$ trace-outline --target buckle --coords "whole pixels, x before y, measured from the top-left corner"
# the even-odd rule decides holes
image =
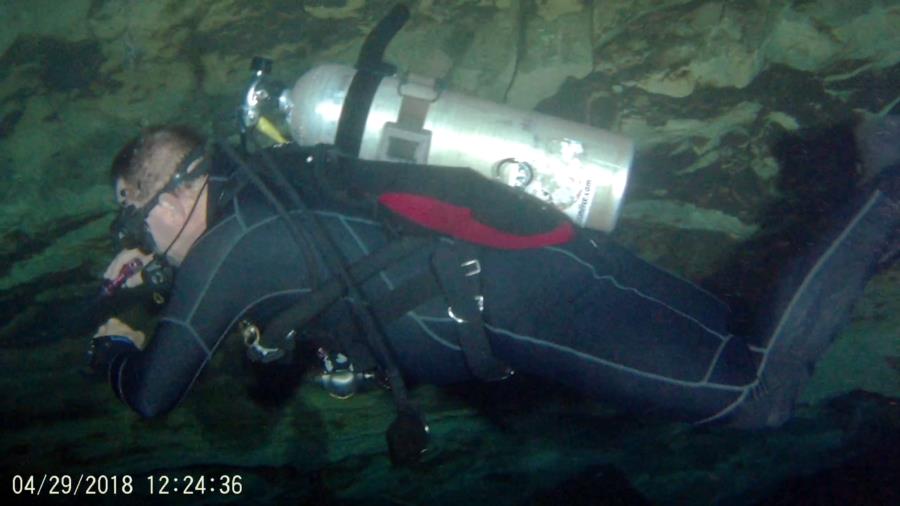
[[[477,259],[473,259],[460,263],[461,267],[469,268],[467,273],[463,274],[467,277],[470,277],[479,274],[481,271],[480,263]]]
[[[468,321],[456,315],[453,311],[452,306],[448,306],[448,316],[459,324],[466,323]],[[484,297],[481,295],[477,295],[473,297],[476,303],[479,312],[483,312],[484,304]]]
[[[460,324],[466,323],[468,321],[455,315],[453,311],[452,306],[448,306],[448,316],[456,322]]]

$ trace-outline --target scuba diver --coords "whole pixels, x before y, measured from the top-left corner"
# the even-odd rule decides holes
[[[185,126],[149,128],[122,149],[111,166],[121,212],[113,227],[122,249],[104,274],[108,293],[144,282],[168,293],[166,305],[151,340],[114,318],[101,327],[92,341],[91,366],[108,374],[116,395],[143,417],[161,416],[182,400],[225,338],[239,328],[252,359],[263,363],[288,360],[298,342],[324,338],[321,356],[334,375],[328,385],[339,395],[351,394],[358,382],[377,376],[389,385],[399,413],[387,436],[394,462],[410,462],[424,449],[426,425],[407,395],[406,382],[444,385],[472,380],[499,381],[516,372],[544,378],[623,407],[698,423],[721,422],[744,428],[778,427],[791,416],[796,399],[881,260],[897,248],[900,223],[900,159],[883,160],[814,248],[795,262],[773,295],[768,328],[751,338],[728,333],[729,307],[710,293],[637,257],[598,231],[580,226],[568,215],[539,198],[465,168],[418,164],[413,161],[372,161],[358,157],[360,144],[284,144],[241,154],[227,142],[208,142]],[[900,140],[900,122],[888,116],[877,133]]]

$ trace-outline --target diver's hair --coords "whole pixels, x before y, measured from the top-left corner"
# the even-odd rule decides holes
[[[130,201],[141,206],[152,198],[170,179],[185,157],[195,149],[206,144],[204,136],[192,128],[181,125],[167,125],[147,128],[137,137],[128,142],[115,157],[111,169],[111,175],[114,181],[121,179],[123,183],[122,187]]]

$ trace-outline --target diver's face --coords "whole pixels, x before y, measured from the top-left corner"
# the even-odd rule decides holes
[[[162,254],[172,245],[181,230],[185,227],[188,213],[193,202],[187,203],[187,211],[179,198],[170,193],[163,193],[158,199],[156,204],[150,211],[146,219],[146,223],[154,240],[156,247],[156,253]]]
[[[155,201],[147,204],[153,206],[148,210],[140,209],[146,216],[144,223],[152,239],[154,254],[166,254],[169,261],[175,265],[180,264],[195,241],[206,229],[206,186],[201,183],[189,187],[183,186],[171,192],[162,193]],[[122,180],[116,180],[116,198],[125,208],[136,204],[128,198],[129,192]]]

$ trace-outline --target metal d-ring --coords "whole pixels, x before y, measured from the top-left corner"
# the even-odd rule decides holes
[[[455,321],[460,324],[467,323],[467,320],[457,316],[452,310],[452,306],[448,306],[448,316]],[[476,303],[479,312],[483,312],[484,304],[484,299],[483,295],[477,295],[473,297]]]
[[[467,278],[478,274],[482,271],[481,270],[480,262],[476,259],[472,259],[461,263],[461,267],[472,267],[469,271],[464,274]]]

